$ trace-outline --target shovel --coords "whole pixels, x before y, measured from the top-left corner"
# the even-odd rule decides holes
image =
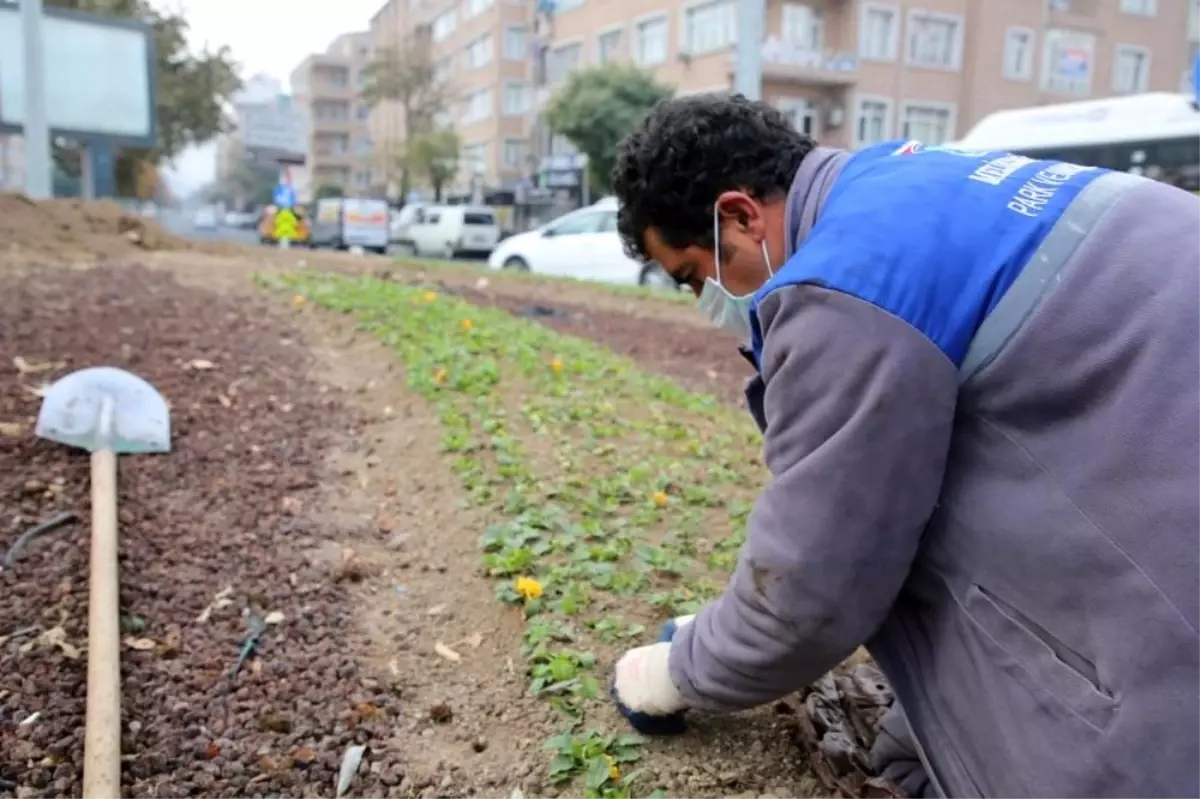
[[[117,504],[117,454],[169,452],[170,448],[169,410],[163,398],[150,384],[133,374],[117,368],[99,367],[76,371],[56,381],[45,394],[35,429],[36,436],[91,452],[92,539],[90,556],[87,691],[83,788],[83,799],[102,799],[120,796],[120,695]]]

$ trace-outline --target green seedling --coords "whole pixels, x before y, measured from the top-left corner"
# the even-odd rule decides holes
[[[593,648],[607,664],[646,632],[642,625],[623,620],[644,615],[649,607],[666,616],[693,612],[718,593],[737,559],[752,498],[765,480],[758,431],[742,412],[645,371],[603,347],[492,308],[475,307],[426,286],[307,272],[259,279],[267,288],[305,296],[311,304],[349,315],[357,325],[392,349],[404,368],[408,385],[435,409],[445,460],[462,485],[462,501],[494,521],[479,537],[480,570],[495,579],[495,597],[525,618],[521,653],[531,692],[562,712],[570,729],[578,729],[605,698]],[[640,739],[596,729],[551,740],[553,781],[583,780],[577,790],[590,797],[628,797],[636,775],[625,768],[639,758]],[[728,508],[728,525],[713,509]]]

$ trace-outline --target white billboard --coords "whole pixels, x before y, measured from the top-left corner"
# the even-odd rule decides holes
[[[105,136],[131,144],[152,145],[155,134],[154,95],[154,52],[148,28],[136,21],[112,19],[46,8],[43,25],[47,120],[53,134],[68,136]],[[22,127],[25,111],[24,45],[19,7],[0,0],[0,129],[14,130]]]
[[[282,97],[278,102],[240,104],[235,107],[240,137],[245,149],[256,156],[289,163],[304,163],[307,149],[308,132],[307,119],[301,111],[293,107]]]

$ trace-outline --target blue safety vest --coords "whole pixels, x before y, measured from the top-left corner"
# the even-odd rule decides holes
[[[1087,232],[1136,179],[1123,173],[997,152],[967,151],[945,147],[923,148],[919,143],[896,141],[873,146],[851,156],[831,190],[815,224],[796,252],[757,293],[751,304],[752,352],[761,369],[762,339],[757,307],[768,294],[786,285],[813,284],[852,295],[901,318],[928,337],[958,367],[964,380],[984,366],[1024,321]]]

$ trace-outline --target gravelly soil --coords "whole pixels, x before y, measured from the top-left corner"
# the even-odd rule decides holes
[[[346,410],[305,377],[306,361],[253,302],[236,302],[181,287],[163,275],[142,271],[100,269],[72,274],[50,271],[0,291],[0,423],[0,546],[8,548],[22,531],[62,510],[77,511],[82,521],[29,543],[23,559],[0,575],[0,794],[27,796],[79,794],[85,675],[89,484],[87,456],[31,436],[39,401],[30,388],[67,370],[106,363],[132,369],[154,383],[172,404],[173,454],[122,458],[120,469],[121,606],[130,644],[123,649],[124,789],[132,796],[240,795],[330,792],[343,750],[352,743],[372,743],[388,733],[400,703],[388,687],[368,678],[348,644],[352,623],[345,591],[331,572],[306,563],[297,543],[322,533],[305,509],[321,497],[317,489],[331,432],[356,423]],[[235,679],[229,676],[246,629],[242,610],[283,613],[284,620],[267,631],[261,651]],[[368,774],[362,789],[380,794],[386,774]],[[198,619],[227,587],[229,603]],[[12,367],[17,355],[28,368],[57,367],[23,374]]]
[[[350,743],[370,746],[351,795],[400,797],[550,795],[541,741],[561,728],[542,702],[527,696],[519,667],[520,623],[476,573],[476,538],[484,523],[457,502],[457,479],[438,458],[437,417],[404,390],[402,372],[379,344],[312,310],[294,311],[296,326],[279,321],[278,299],[209,293],[146,270],[105,268],[0,281],[0,555],[29,527],[66,509],[79,513],[81,521],[31,542],[13,570],[0,572],[0,797],[79,794],[85,670],[88,509],[87,457],[31,436],[39,399],[30,389],[69,370],[106,362],[131,369],[155,383],[173,405],[173,454],[125,458],[121,468],[122,606],[131,645],[123,650],[124,792],[131,796],[332,795],[340,756]],[[859,794],[862,774],[816,740],[829,730],[857,737],[836,706],[851,700],[843,682],[831,705],[797,698],[749,718],[703,719],[683,739],[653,744],[646,753],[654,784],[677,796]],[[719,334],[690,356],[680,349],[635,349],[639,342],[696,336],[696,327],[578,306],[560,329],[593,338],[697,388],[721,392],[713,364],[743,368]],[[251,264],[194,260],[182,252],[166,263],[191,285],[244,289]],[[229,677],[246,625],[241,614],[246,609],[284,614],[236,680]],[[432,652],[436,640],[460,650],[463,663],[449,664]],[[814,759],[815,782],[803,750]]]

